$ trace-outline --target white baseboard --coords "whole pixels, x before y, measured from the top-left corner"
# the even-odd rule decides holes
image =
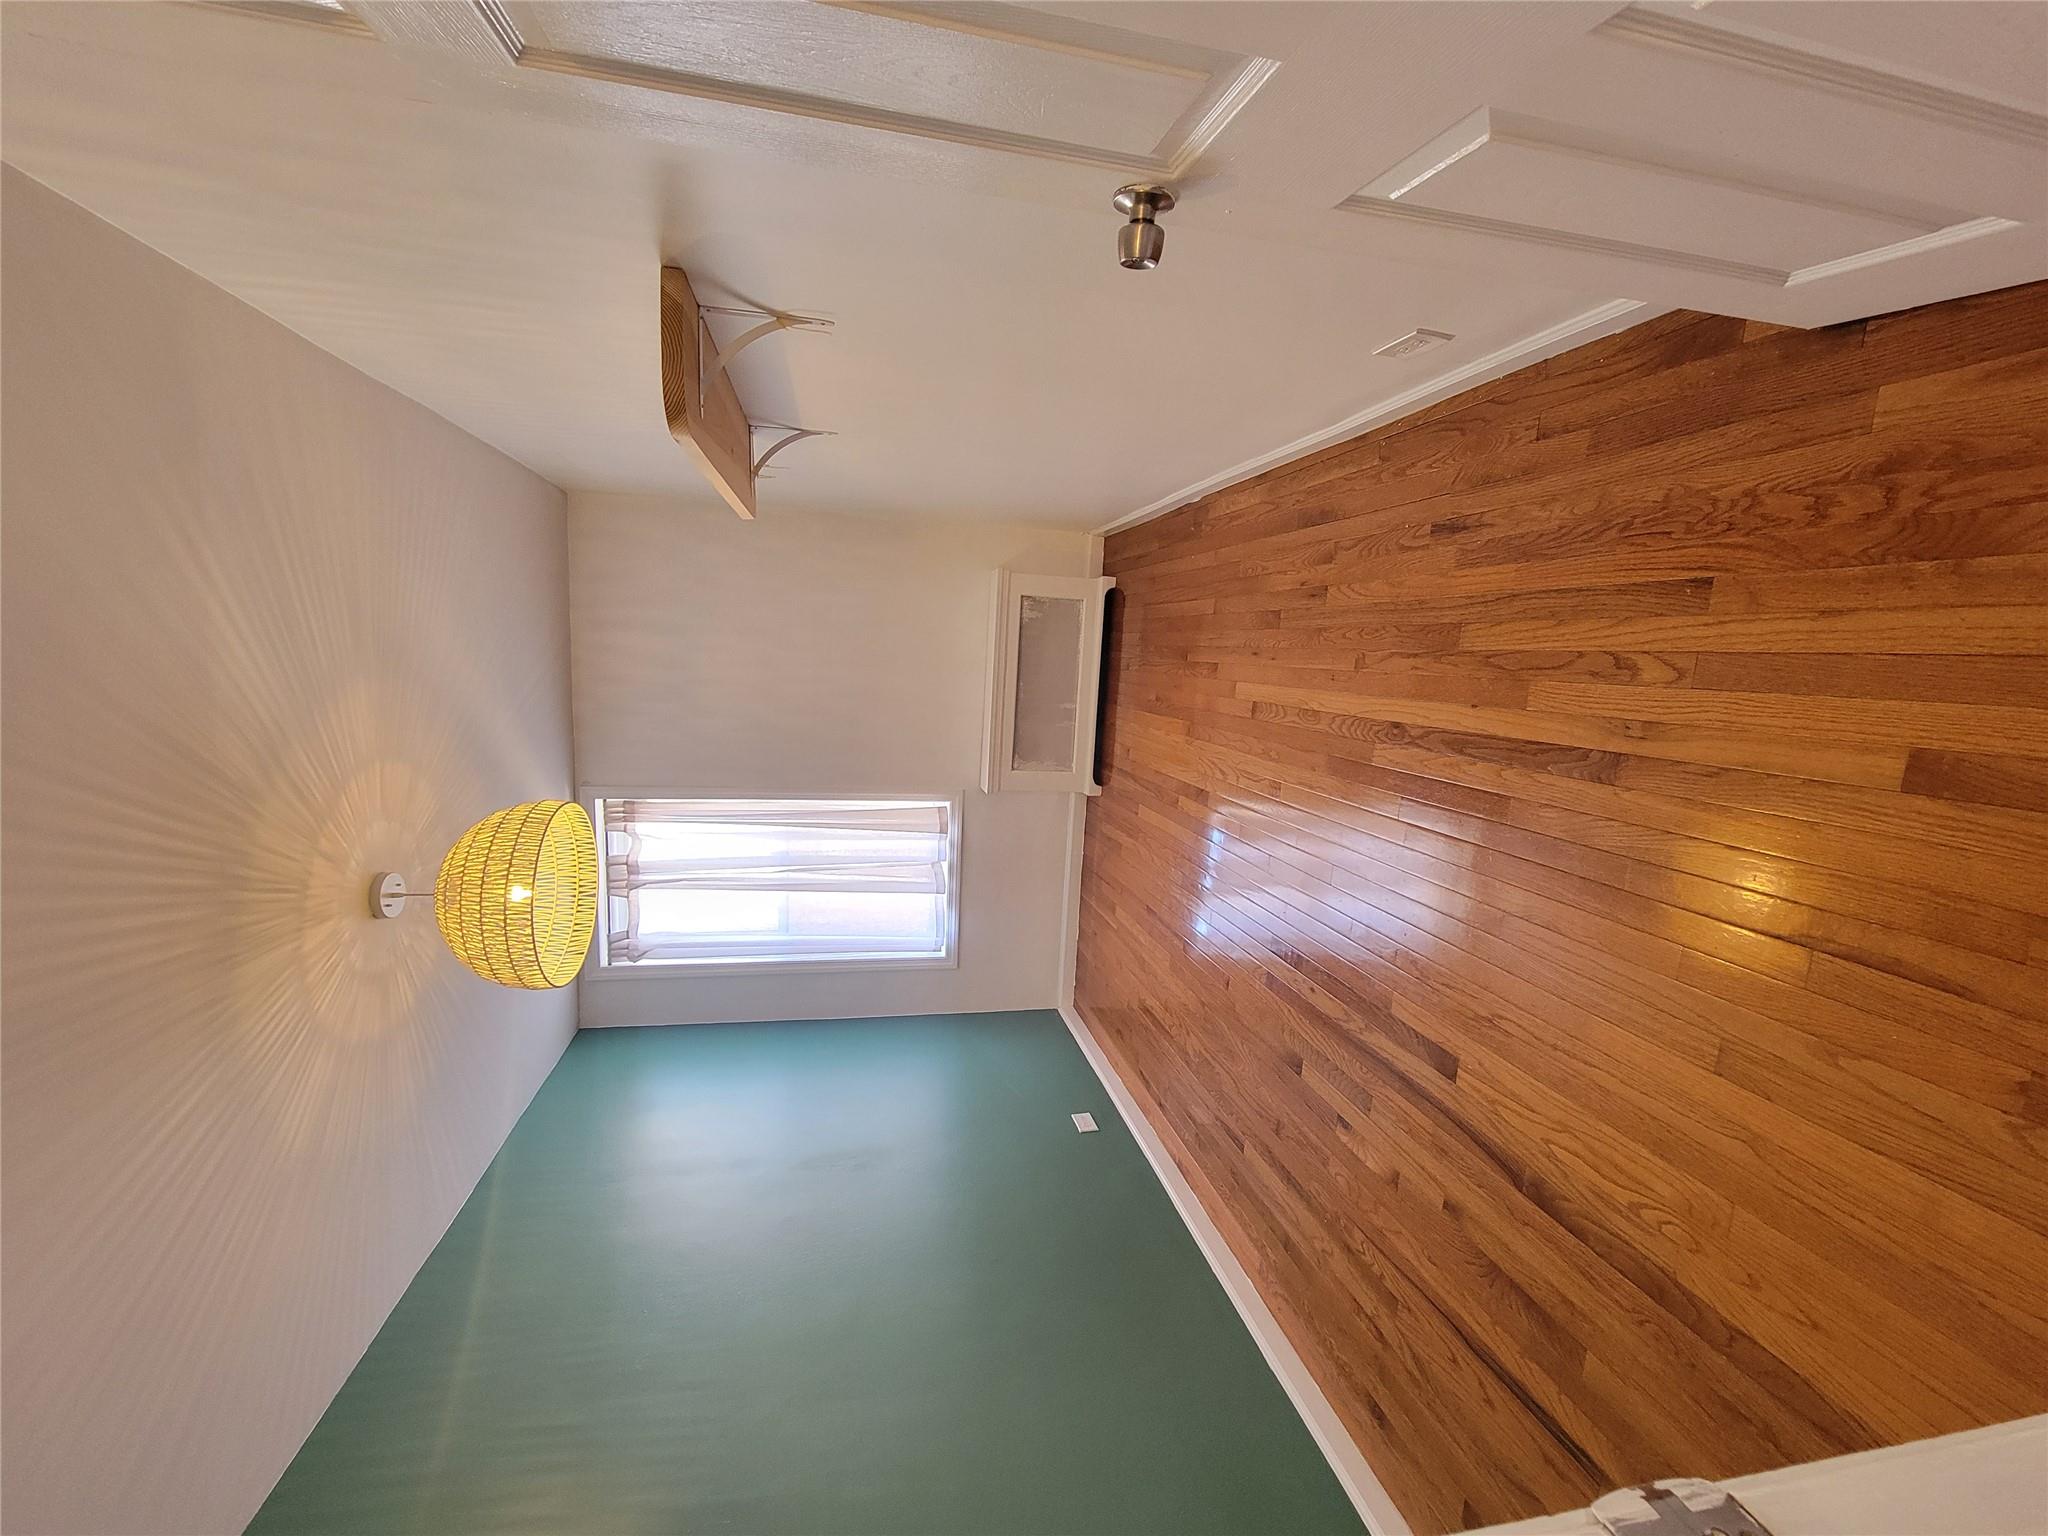
[[[1412,1528],[1393,1503],[1241,1265],[1076,1009],[1069,1003],[1060,1006],[1061,1016],[1130,1130],[1195,1241],[1372,1536],[1412,1536]]]

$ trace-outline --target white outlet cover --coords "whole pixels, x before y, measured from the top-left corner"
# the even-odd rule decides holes
[[[1417,329],[1373,351],[1373,356],[1404,357],[1438,346],[1455,339],[1454,334],[1430,329]]]
[[[1077,1131],[1083,1133],[1093,1132],[1099,1129],[1093,1113],[1082,1112],[1072,1114],[1071,1118]]]

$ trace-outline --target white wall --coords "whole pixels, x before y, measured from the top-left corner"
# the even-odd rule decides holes
[[[1086,574],[1096,546],[1087,535],[1029,529],[787,515],[775,511],[772,479],[764,484],[760,519],[745,523],[715,501],[576,493],[569,502],[577,776],[588,787],[777,793],[964,792],[961,958],[958,969],[698,978],[590,976],[581,982],[584,1027],[1048,1007],[1057,1003],[1066,908],[1065,877],[1074,796],[980,793],[978,786],[992,572],[1005,565],[1044,574]]]
[[[425,905],[395,923],[366,916],[370,873],[392,867],[424,885],[449,842],[491,807],[570,788],[564,500],[550,485],[9,168],[4,178],[4,875],[5,1523],[11,1532],[238,1532],[325,1406],[573,1033],[571,994],[516,994],[470,977],[442,948]]]

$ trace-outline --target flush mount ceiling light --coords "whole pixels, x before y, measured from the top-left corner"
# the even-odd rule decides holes
[[[1146,184],[1132,184],[1120,188],[1113,197],[1113,206],[1129,220],[1118,236],[1118,260],[1125,269],[1148,270],[1157,266],[1163,252],[1164,232],[1156,223],[1156,216],[1171,210],[1175,205],[1175,195],[1165,187]]]
[[[588,954],[595,927],[599,875],[594,830],[584,807],[572,801],[540,800],[501,809],[473,825],[443,860],[434,888],[435,916],[442,936],[453,954],[480,977],[502,985],[538,990],[562,987],[574,979]],[[389,873],[377,875],[371,887],[372,912],[379,917],[395,917],[403,911],[407,896],[401,876]]]

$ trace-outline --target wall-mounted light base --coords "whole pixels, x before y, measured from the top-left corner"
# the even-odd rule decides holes
[[[396,918],[404,912],[408,894],[404,877],[396,872],[382,872],[373,877],[370,888],[370,908],[372,916],[380,918]]]
[[[1118,254],[1120,265],[1127,269],[1148,270],[1157,266],[1163,252],[1164,232],[1156,223],[1157,216],[1175,207],[1175,195],[1165,187],[1146,184],[1132,184],[1120,188],[1113,198],[1113,206],[1129,220],[1118,235]]]

